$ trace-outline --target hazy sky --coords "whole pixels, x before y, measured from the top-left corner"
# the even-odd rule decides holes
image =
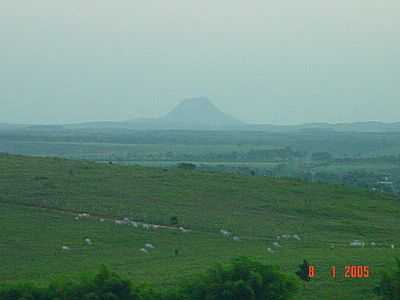
[[[319,121],[338,122],[373,120],[388,121],[400,121],[400,0],[336,0],[332,1],[310,0],[241,1],[229,0],[142,0],[64,0],[0,0],[0,122],[39,123],[55,123],[103,120],[122,120],[138,117],[158,117],[186,97],[207,96],[221,109],[245,121],[261,123],[288,124]]]

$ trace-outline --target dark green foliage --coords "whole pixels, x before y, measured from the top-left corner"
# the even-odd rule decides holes
[[[136,300],[140,299],[138,292],[134,289],[132,287],[130,282],[122,279],[115,273],[110,272],[107,268],[103,266],[98,274],[92,279],[86,279],[79,282],[52,282],[47,289],[41,289],[30,286],[18,286],[0,291],[0,300],[57,300],[61,299],[76,300]]]
[[[206,274],[195,279],[189,284],[185,284],[182,288],[172,291],[165,291],[161,294],[154,291],[151,287],[144,285],[134,288],[129,281],[123,279],[103,266],[100,271],[94,278],[84,279],[79,282],[52,282],[47,289],[41,289],[31,286],[19,286],[0,291],[0,300],[59,300],[63,299],[74,300],[157,300],[161,299],[170,300],[262,300],[286,300],[295,293],[297,288],[295,282],[279,272],[276,268],[259,263],[246,258],[238,258],[225,268],[220,265],[212,269]]]
[[[399,300],[400,298],[400,260],[396,259],[397,264],[397,268],[395,271],[389,272],[385,272],[382,277],[379,287],[377,289],[378,294],[385,300]]]
[[[299,264],[299,269],[296,273],[297,276],[302,280],[306,282],[309,282],[311,279],[309,275],[309,270],[310,264],[306,261],[308,260],[304,260],[302,264],[300,266]]]
[[[209,270],[207,274],[202,276],[186,286],[182,292],[185,299],[196,300],[201,300],[205,299],[210,300],[261,300],[266,299],[270,300],[279,299],[281,300],[288,299],[296,292],[297,288],[296,282],[279,272],[277,268],[260,263],[244,257],[240,257],[232,261],[232,264],[226,267],[219,265]]]
[[[178,225],[179,221],[177,216],[172,216],[170,219],[170,225]]]
[[[47,294],[48,294],[46,290],[41,289],[34,287],[30,285],[21,285],[16,287],[2,290],[0,292],[0,300],[49,300],[53,298],[49,298]]]
[[[196,169],[196,165],[192,163],[179,163],[177,166],[179,169],[192,170]]]

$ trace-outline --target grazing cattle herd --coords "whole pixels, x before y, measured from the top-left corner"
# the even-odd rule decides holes
[[[135,228],[140,228],[146,230],[158,229],[160,228],[165,229],[178,230],[184,234],[192,231],[181,226],[179,227],[163,225],[152,224],[136,221],[130,220],[127,216],[122,219],[118,219],[112,220],[116,225],[123,225],[132,226]],[[290,240],[303,241],[299,234],[281,234],[283,235],[278,235],[272,243],[272,247],[267,247],[267,252],[271,254],[276,253],[276,250],[283,247],[282,243],[280,243],[284,240]],[[224,237],[228,239],[239,243],[242,239],[240,237],[225,229],[220,229],[219,233]],[[357,240],[352,240],[349,244],[350,247],[355,248],[363,248],[367,246],[367,244],[365,241]],[[149,254],[151,250],[155,249],[154,245],[150,243],[145,243],[144,247],[139,249],[139,251],[144,253]],[[92,218],[90,214],[86,213],[79,213],[74,219],[78,221],[82,219],[87,219]],[[84,239],[85,244],[89,246],[93,245],[93,241],[88,237]],[[61,249],[64,251],[69,251],[72,249],[68,246],[62,245]],[[379,245],[375,242],[371,242],[368,244],[372,247],[376,247]],[[394,249],[396,248],[394,244],[389,244],[389,247],[389,248]],[[330,249],[334,249],[335,245],[330,243]],[[104,222],[107,220],[104,218],[100,218],[99,221]],[[384,247],[388,245],[383,242],[380,246]]]

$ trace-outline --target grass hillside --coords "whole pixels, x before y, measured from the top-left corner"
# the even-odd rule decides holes
[[[7,155],[0,155],[0,282],[4,284],[29,281],[44,284],[51,278],[65,275],[74,277],[83,272],[95,272],[102,263],[138,283],[147,281],[161,288],[166,288],[194,273],[198,273],[216,262],[225,262],[238,255],[253,256],[264,262],[280,265],[282,270],[293,273],[304,258],[317,267],[317,278],[302,292],[301,299],[327,299],[335,295],[338,299],[374,299],[372,289],[379,279],[379,272],[394,265],[394,257],[400,256],[400,201],[384,195],[341,186],[310,184],[292,180],[278,180],[265,177],[243,177],[235,175],[100,164],[83,161],[72,161],[54,158],[37,158]],[[371,279],[344,279],[341,273],[335,281],[329,277],[329,267],[336,264],[339,272],[346,265],[369,265],[372,270]],[[127,217],[135,221],[167,226],[149,229],[124,224],[118,225],[113,221]],[[279,241],[281,248],[273,246],[278,236],[298,234],[301,240],[283,238]],[[366,248],[351,248],[348,243],[356,239],[367,242]],[[236,241],[221,234],[220,229],[228,230],[241,239]],[[147,254],[139,251],[147,242],[155,246]],[[175,227],[168,226],[173,215],[178,217],[179,225]],[[76,220],[77,213],[89,213],[90,217]],[[94,245],[85,244],[85,238],[90,238]],[[62,245],[68,246],[70,250],[61,250]],[[267,248],[274,248],[274,253],[267,252]],[[184,226],[187,232],[177,229]],[[399,248],[392,249],[392,244]]]

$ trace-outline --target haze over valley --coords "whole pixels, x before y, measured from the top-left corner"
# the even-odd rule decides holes
[[[186,0],[110,1],[52,0],[30,1],[0,1],[0,300],[295,300],[300,299],[399,300],[400,290],[400,67],[400,4],[399,0],[271,1]]]

